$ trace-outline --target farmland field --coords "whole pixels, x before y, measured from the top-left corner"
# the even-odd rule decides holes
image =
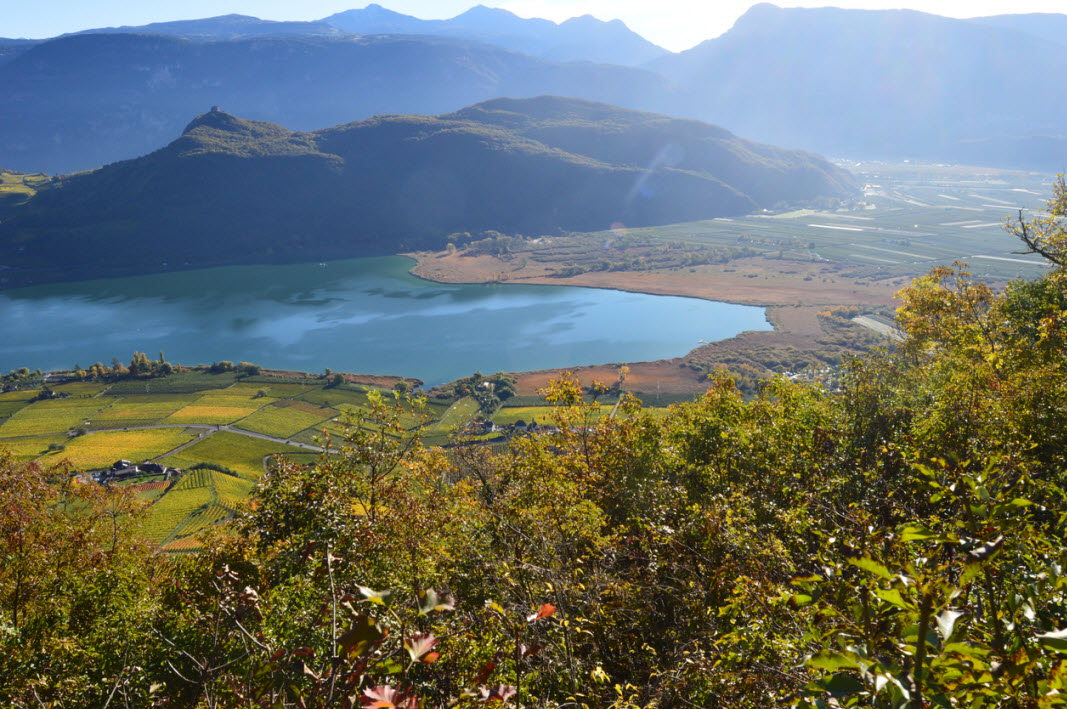
[[[463,397],[447,409],[436,424],[430,427],[430,431],[441,432],[454,430],[462,427],[471,420],[480,408],[478,403],[473,397]]]
[[[142,499],[153,501],[144,525],[145,534],[154,541],[160,542],[189,537],[210,526],[230,517],[237,511],[254,487],[253,482],[215,471],[202,469],[189,471],[174,484],[155,482],[130,486],[132,490]],[[188,544],[188,548],[196,548],[198,544]]]
[[[62,460],[64,455],[62,451],[51,452],[47,449],[52,445],[59,446],[67,443],[68,439],[66,435],[52,434],[48,435],[12,438],[0,438],[0,447],[6,447],[13,453],[18,460],[27,461],[41,458],[45,462],[49,464],[57,463]]]
[[[193,509],[186,518],[173,529],[164,540],[176,540],[194,538],[196,534],[209,527],[217,524],[232,517],[235,511],[220,504],[210,502],[210,504]]]
[[[34,402],[16,412],[0,426],[0,439],[7,437],[44,434],[60,432],[79,427],[110,402],[93,399],[61,399]]]
[[[138,463],[161,455],[194,438],[196,435],[183,428],[159,428],[155,429],[124,431],[107,431],[87,434],[70,439],[66,444],[66,449],[62,455],[73,463],[79,469],[92,469],[109,467],[116,459],[123,458]]]
[[[159,461],[171,467],[187,468],[201,462],[209,461],[237,471],[241,476],[252,480],[257,479],[264,473],[263,461],[266,456],[278,453],[284,454],[302,452],[302,449],[225,431],[221,431],[207,436],[201,441],[178,453],[166,457]]]
[[[137,394],[175,393],[181,394],[194,393],[214,389],[219,389],[232,385],[236,380],[236,374],[232,372],[213,374],[206,371],[191,371],[178,374],[174,374],[161,379],[137,380],[120,381],[112,385],[108,392],[112,395]]]
[[[0,393],[0,402],[11,402],[15,401],[28,402],[34,398],[39,392],[39,390],[23,390]]]
[[[19,410],[26,406],[29,402],[17,400],[12,400],[8,401],[0,400],[0,420],[9,417]]]
[[[298,379],[281,382],[254,377],[238,384],[238,386],[252,388],[257,392],[261,390],[266,391],[268,396],[276,398],[284,398],[297,397],[314,389],[318,389],[322,387],[321,381],[315,380],[304,380]]]
[[[169,483],[161,481],[153,482],[141,483],[129,486],[129,489],[136,495],[138,499],[151,502],[161,497],[168,487]]]
[[[50,181],[50,177],[42,173],[25,174],[21,173],[4,172],[0,172],[0,209],[10,208],[23,203],[35,194],[40,186]]]
[[[552,424],[551,415],[554,407],[548,406],[537,407],[531,406],[529,407],[514,407],[502,408],[496,412],[492,418],[493,422],[499,425],[513,424],[520,420],[528,424],[534,421],[541,425]],[[610,407],[606,408],[610,413]]]
[[[69,382],[50,387],[55,391],[62,394],[66,394],[72,397],[86,398],[95,396],[109,388],[109,384],[94,382]]]
[[[281,438],[288,438],[306,429],[313,427],[338,415],[338,412],[332,409],[317,407],[310,404],[304,404],[310,411],[294,406],[284,406],[276,405],[264,407],[239,422],[237,426],[243,429]]]
[[[106,399],[102,397],[98,400],[113,402],[109,407],[94,415],[87,426],[90,430],[152,425],[157,423],[184,406],[185,401],[178,397],[133,397],[119,399]]]
[[[366,406],[368,400],[365,392],[359,392],[341,388],[333,388],[327,389],[319,388],[302,393],[297,399],[317,404],[321,406],[335,408],[346,405],[357,408]]]
[[[334,446],[338,445],[343,437],[344,429],[342,425],[333,419],[328,419],[291,437],[292,440],[298,442],[306,444],[319,445],[324,442],[324,434],[331,436],[331,445]]]
[[[209,405],[203,405],[197,402],[176,411],[165,419],[165,423],[211,424],[224,425],[232,423],[251,414],[259,408],[258,406]]]
[[[202,392],[196,402],[207,405],[232,406],[242,406],[253,405],[258,407],[267,405],[277,400],[276,398],[258,394],[257,390],[244,388],[236,386],[218,390],[210,390]]]
[[[152,505],[149,516],[145,521],[144,531],[148,538],[158,542],[162,541],[174,531],[195,510],[209,506],[213,503],[214,491],[203,484],[195,485],[197,481],[188,476],[179,482]]]
[[[18,411],[28,405],[38,392],[34,390],[19,391],[0,393],[0,424],[2,424],[3,420],[13,415]]]

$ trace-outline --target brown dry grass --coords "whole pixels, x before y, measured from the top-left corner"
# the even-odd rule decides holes
[[[544,266],[531,260],[522,270],[516,270],[517,262],[487,255],[466,256],[459,252],[452,254],[421,252],[410,254],[417,262],[411,273],[427,280],[456,283],[507,282],[595,287],[663,295],[675,295],[760,306],[793,305],[885,304],[891,301],[897,285],[886,282],[864,282],[838,275],[839,267],[835,265],[758,257],[732,261],[726,264],[704,265],[692,268],[667,271],[610,271],[590,272],[567,278],[551,277]]]
[[[682,358],[649,362],[628,363],[630,370],[622,386],[622,390],[647,393],[682,394],[697,393],[707,389],[706,376],[686,366]],[[560,377],[560,369],[516,373],[516,394],[523,396],[531,396],[547,386],[550,381]],[[577,367],[566,370],[578,378],[583,386],[589,386],[595,379],[609,386],[618,381],[619,367],[613,364]]]

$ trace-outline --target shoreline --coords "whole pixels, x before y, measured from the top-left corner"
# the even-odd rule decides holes
[[[524,285],[558,285],[607,289],[653,295],[684,297],[764,308],[771,331],[744,331],[730,338],[706,343],[676,357],[654,361],[625,363],[630,369],[624,388],[645,394],[700,394],[708,387],[703,365],[731,359],[737,352],[762,348],[803,349],[817,347],[824,332],[817,315],[820,310],[848,304],[878,308],[891,304],[899,283],[860,284],[836,276],[832,265],[755,257],[747,260],[662,272],[590,272],[562,278],[528,269],[526,264],[515,270],[510,262],[490,255],[467,256],[457,252],[410,252],[401,254],[416,261],[409,272],[421,280],[437,283],[489,283]],[[516,377],[518,390],[528,393],[543,386],[560,371],[571,371],[584,386],[596,381],[613,382],[620,363],[576,366],[565,370],[541,370],[509,373]],[[515,275],[528,270],[529,275]]]
[[[854,304],[876,306],[889,304],[898,286],[889,283],[851,288],[854,284],[834,281],[828,288],[826,281],[833,273],[833,269],[824,263],[786,261],[757,257],[725,264],[703,265],[687,269],[666,272],[640,271],[591,271],[572,276],[556,277],[543,270],[519,276],[527,268],[503,270],[509,263],[494,256],[468,256],[458,252],[450,255],[439,252],[407,252],[400,255],[416,261],[408,273],[423,281],[446,284],[557,285],[605,289],[645,294],[681,297],[768,308]],[[774,276],[774,285],[765,283]]]

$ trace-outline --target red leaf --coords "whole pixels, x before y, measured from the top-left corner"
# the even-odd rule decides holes
[[[474,680],[474,684],[481,684],[485,683],[492,672],[497,666],[496,662],[490,661],[485,663]]]
[[[556,607],[546,602],[536,613],[527,617],[528,622],[534,622],[539,619],[551,617],[556,611]]]

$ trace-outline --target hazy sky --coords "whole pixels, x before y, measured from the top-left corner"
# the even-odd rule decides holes
[[[0,0],[0,37],[48,37],[77,30],[107,26],[128,25],[238,13],[274,20],[316,20],[340,11],[365,6],[370,0],[133,0]],[[588,13],[604,20],[620,18],[633,30],[660,45],[676,52],[723,33],[752,4],[754,0],[481,0],[485,5],[502,7],[524,17],[538,16],[557,21]],[[806,0],[775,3],[786,7],[834,5],[853,8],[882,8],[905,7],[953,17],[970,17],[997,14],[1033,12],[1065,12],[1065,0],[888,0],[843,0],[839,3]],[[379,0],[379,4],[396,11],[426,19],[449,18],[477,4],[478,0]]]

